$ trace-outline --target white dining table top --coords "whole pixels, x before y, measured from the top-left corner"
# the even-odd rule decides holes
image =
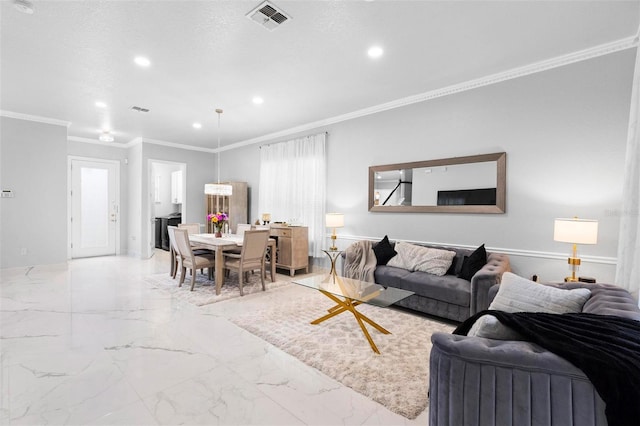
[[[221,237],[215,237],[215,235],[211,233],[205,233],[201,234],[193,234],[189,236],[190,241],[200,243],[208,244],[212,245],[221,246],[233,245],[242,246],[243,242],[243,236],[235,234],[225,234]]]

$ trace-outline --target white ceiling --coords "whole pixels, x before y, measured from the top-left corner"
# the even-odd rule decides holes
[[[29,16],[16,10],[10,0],[0,2],[1,38],[0,110],[72,122],[68,136],[96,140],[101,128],[111,128],[118,143],[126,143],[139,137],[208,148],[217,147],[216,108],[223,108],[221,137],[223,146],[244,141],[518,67],[633,36],[638,32],[639,1],[501,1],[272,1],[293,18],[271,32],[244,16],[263,1],[34,1],[35,13]],[[372,44],[383,46],[385,53],[379,60],[371,60],[365,53]],[[150,58],[152,65],[144,70],[132,61],[139,54]],[[134,105],[151,109],[146,115],[129,110]],[[264,104],[257,106],[251,102],[256,94],[264,98]],[[99,99],[109,105],[104,111],[94,106]],[[198,131],[191,126],[196,120],[204,126]]]

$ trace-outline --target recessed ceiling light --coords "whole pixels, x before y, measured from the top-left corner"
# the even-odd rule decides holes
[[[102,142],[113,142],[114,140],[114,138],[109,131],[104,131],[100,134],[99,139]]]
[[[97,101],[96,103],[95,101],[95,106],[99,108],[106,108],[107,106],[107,104],[106,103],[101,101]]]
[[[374,59],[381,57],[383,55],[384,51],[380,46],[372,46],[368,51],[368,56]]]
[[[252,100],[254,104],[259,105],[263,103],[264,103],[264,99],[260,97],[257,96],[252,99]]]
[[[196,122],[191,125],[196,129],[201,129],[202,127],[201,123],[198,123]]]
[[[13,4],[16,9],[21,12],[27,14],[33,14],[34,12],[34,8],[32,3],[26,0],[14,0]]]
[[[149,67],[151,63],[149,59],[145,57],[137,56],[134,60],[136,64],[142,67]]]

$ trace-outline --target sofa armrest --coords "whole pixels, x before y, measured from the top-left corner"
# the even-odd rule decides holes
[[[605,405],[584,373],[562,358],[532,343],[523,341],[504,341],[439,333],[434,333],[431,340],[433,345],[430,357],[430,426],[477,425],[506,425],[545,424],[606,425]]]
[[[490,287],[500,283],[501,279],[503,273],[510,271],[510,261],[508,256],[504,254],[494,253],[490,253],[487,260],[487,264],[474,275],[471,280],[470,316],[478,312],[487,309],[490,303],[488,295]]]

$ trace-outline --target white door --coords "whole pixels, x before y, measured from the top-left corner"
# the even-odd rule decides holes
[[[119,218],[119,208],[117,196],[117,164],[106,162],[83,160],[71,160],[71,180],[72,184],[71,201],[72,210],[71,223],[72,258],[95,256],[116,255],[116,231]]]

